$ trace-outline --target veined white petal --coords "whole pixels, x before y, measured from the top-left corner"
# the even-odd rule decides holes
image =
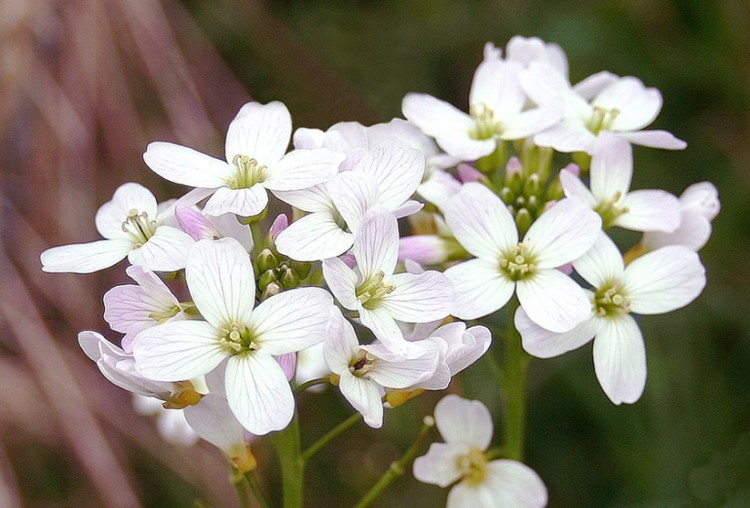
[[[628,211],[616,219],[613,224],[628,229],[639,231],[654,231],[673,232],[679,227],[681,218],[679,201],[674,195],[662,190],[637,190],[626,195],[624,205]]]
[[[104,204],[98,209],[95,220],[97,231],[105,238],[111,239],[120,238],[129,238],[122,228],[123,224],[133,210],[140,214],[145,212],[151,221],[157,218],[157,201],[153,194],[145,187],[137,183],[129,182],[118,187],[110,201]]]
[[[490,346],[492,340],[490,330],[484,326],[478,325],[465,330],[458,339],[458,341],[452,341],[445,339],[439,328],[432,336],[437,336],[448,343],[448,349],[445,356],[445,360],[450,370],[452,376],[454,376],[474,363],[482,356],[486,353]]]
[[[353,235],[341,229],[329,212],[314,212],[295,221],[279,234],[275,242],[278,251],[282,254],[298,261],[312,261],[328,259],[342,254],[353,246]]]
[[[480,259],[473,259],[456,265],[443,272],[453,285],[455,293],[455,302],[452,314],[461,319],[476,319],[490,314],[500,309],[510,300],[516,285],[501,274],[499,268],[499,262]]]
[[[474,122],[469,115],[463,112],[446,102],[426,94],[408,93],[404,98],[402,104],[402,111],[406,119],[419,127],[427,135],[435,138],[452,136],[456,132],[463,132],[468,133],[474,126]]]
[[[412,323],[422,323],[444,318],[450,314],[454,305],[454,292],[452,284],[443,273],[431,270],[418,274],[404,273],[396,274],[387,279],[388,283],[394,285],[395,289],[390,293],[384,296],[381,305],[387,309],[396,320]]]
[[[516,291],[520,302],[530,319],[540,326],[548,330],[559,333],[568,332],[587,318],[591,309],[591,303],[587,298],[581,287],[569,277],[556,269],[538,270],[531,278],[518,281]]]
[[[611,130],[616,131],[631,131],[638,130],[653,122],[662,107],[662,98],[658,89],[645,87],[641,80],[633,77],[623,77],[608,87],[602,90],[592,102],[593,106],[602,108],[606,110],[617,110],[618,114],[612,123]]]
[[[375,428],[381,428],[384,414],[382,399],[383,394],[382,389],[373,381],[353,376],[347,372],[343,374],[340,379],[339,386],[340,391],[349,402],[358,412],[362,414],[365,422],[368,426]]]
[[[446,504],[446,508],[461,508],[465,507],[488,508],[494,508],[498,506],[513,506],[506,503],[507,499],[504,499],[502,495],[499,498],[486,481],[476,485],[468,483],[467,481],[462,481],[452,487],[447,497]]]
[[[492,191],[482,184],[478,183],[467,183],[462,188],[445,206],[445,217],[448,226],[456,238],[464,248],[477,257],[497,260],[500,253],[518,244],[518,232],[514,219],[503,202]]]
[[[105,308],[104,317],[113,330],[123,333],[136,333],[146,328],[158,324],[157,320],[153,317],[154,313],[170,313],[177,307],[178,303],[171,293],[162,296],[150,294],[138,285],[129,284],[116,286],[105,293],[103,299]]]
[[[460,191],[462,186],[459,181],[446,171],[434,169],[429,177],[419,185],[417,191],[419,195],[442,210],[444,206],[450,198]]]
[[[622,132],[617,134],[626,139],[631,143],[649,147],[673,150],[681,150],[687,148],[687,143],[676,137],[671,133],[663,130],[645,130],[633,132]]]
[[[426,455],[421,456],[415,459],[413,467],[413,473],[416,479],[422,482],[437,485],[444,488],[450,485],[462,477],[463,473],[458,466],[460,458],[468,454],[470,450],[468,446],[461,444],[437,443],[432,443]]]
[[[359,345],[357,339],[355,332],[352,326],[343,316],[337,307],[333,307],[330,314],[330,319],[326,336],[324,351],[324,356],[326,363],[332,372],[340,375],[349,374],[348,367],[354,353],[355,348]]]
[[[333,202],[328,190],[328,183],[324,183],[304,189],[289,191],[275,191],[273,192],[276,197],[294,207],[307,212],[329,212],[333,206]]]
[[[181,145],[165,142],[154,142],[149,144],[143,156],[144,161],[155,173],[168,180],[176,183],[193,187],[208,188],[216,188],[226,185],[227,179],[231,177],[234,171],[232,166],[226,162]]]
[[[322,266],[324,277],[329,288],[338,301],[348,310],[358,310],[359,304],[355,291],[357,286],[358,278],[357,274],[350,268],[339,258],[331,258],[323,261]]]
[[[365,173],[374,178],[378,185],[377,204],[388,209],[393,209],[402,204],[414,194],[423,177],[425,169],[425,160],[422,152],[395,139],[389,139],[377,147],[368,151],[364,156],[355,166],[353,170]]]
[[[176,381],[187,380],[210,372],[227,356],[227,352],[220,346],[217,329],[205,321],[185,320],[187,321],[174,321],[146,329],[138,334],[133,344],[133,352],[138,372],[145,377],[159,381]]]
[[[233,324],[240,327],[249,323],[255,300],[255,280],[252,264],[248,255],[240,244],[231,237],[218,240],[203,240],[195,244],[188,255],[186,271],[186,281],[192,297],[198,309],[206,320],[219,330]]]
[[[388,310],[382,307],[378,307],[373,309],[360,308],[360,319],[361,323],[372,331],[378,339],[386,345],[390,350],[399,355],[410,358],[423,354],[423,350],[405,339],[401,330],[393,318]]]
[[[548,128],[553,126],[561,120],[563,113],[563,105],[562,101],[552,101],[533,109],[519,113],[507,119],[500,137],[505,140],[512,140],[525,138],[541,132]]]
[[[626,139],[612,133],[604,131],[599,134],[595,144],[591,162],[591,190],[594,196],[600,201],[610,201],[621,195],[625,195],[630,187],[633,172],[632,147]]]
[[[596,375],[604,391],[614,404],[635,403],[641,396],[645,387],[647,372],[646,355],[645,346],[641,332],[635,320],[628,314],[615,319],[605,319],[598,332],[593,347],[593,356]]]
[[[253,312],[248,325],[257,339],[262,350],[268,354],[277,355],[294,352],[324,341],[331,308],[333,301],[330,293],[321,288],[311,287],[303,287],[285,291],[269,298],[261,303]]]
[[[399,244],[399,236],[397,222],[394,216],[388,213],[372,213],[366,218],[361,225],[359,232],[355,236],[353,251],[360,272],[365,282],[379,272],[383,272],[387,277],[394,272],[398,260]]]
[[[232,213],[240,216],[247,217],[260,214],[266,207],[268,203],[268,195],[266,190],[262,184],[258,183],[249,188],[233,189],[227,187],[219,187],[207,202],[203,210],[204,214],[212,216],[217,216],[228,213]]]
[[[472,138],[470,130],[453,132],[435,137],[437,143],[446,153],[460,161],[470,161],[477,160],[494,152],[497,147],[497,141],[493,138],[480,140]],[[476,128],[472,125],[471,129]]]
[[[492,441],[493,429],[493,423],[491,414],[485,405],[479,401],[464,399],[456,395],[451,394],[444,397],[436,405],[434,413],[436,425],[445,442],[451,444],[465,444],[472,448],[477,448],[481,450],[486,450]]]
[[[351,232],[357,233],[368,210],[376,204],[379,187],[374,177],[366,173],[355,171],[347,171],[337,175],[329,181],[328,186],[331,198],[341,216],[349,227]]]
[[[48,249],[41,254],[42,269],[46,272],[63,273],[90,273],[110,267],[124,259],[133,248],[132,240],[126,239],[116,239],[114,240],[101,240],[89,243],[65,245]]]
[[[186,259],[188,252],[195,242],[190,236],[179,229],[167,226],[159,226],[153,236],[139,248],[131,251],[128,256],[129,261],[134,265],[143,266],[154,271],[169,272],[179,270],[185,267]]]
[[[285,155],[279,162],[268,168],[270,176],[263,182],[263,186],[272,191],[290,191],[308,188],[325,182],[338,173],[339,166],[345,158],[344,154],[323,148],[311,150],[295,150]]]
[[[487,478],[485,482],[492,491],[496,506],[512,506],[526,508],[543,508],[547,505],[548,499],[547,490],[540,476],[530,468],[520,462],[512,460],[494,460],[487,465]]]
[[[596,334],[597,323],[591,316],[568,332],[562,333],[551,332],[534,323],[528,316],[522,307],[519,307],[515,315],[514,323],[522,339],[523,348],[530,354],[539,358],[548,358],[555,357],[578,348],[592,340]]]
[[[382,352],[387,346],[380,344],[361,346],[363,350],[368,351],[378,358],[373,367],[367,375],[381,386],[389,388],[402,389],[410,387],[431,377],[437,367],[441,352],[428,341],[420,341],[414,344],[421,349],[421,354],[417,354],[416,348],[411,358],[398,357],[389,359],[381,357]]]
[[[562,169],[560,172],[559,177],[566,197],[571,197],[580,199],[587,203],[593,210],[598,204],[596,199],[588,188],[583,183],[578,176],[576,176],[566,169]]]
[[[274,101],[265,105],[255,102],[251,102],[244,105],[230,124],[228,129],[225,146],[226,159],[231,163],[236,155],[245,155],[255,159],[262,165],[269,166],[279,161],[285,153],[291,137],[292,121],[288,110],[282,102]]]
[[[571,92],[571,86],[566,76],[555,69],[547,62],[539,61],[532,61],[527,68],[520,74],[520,82],[523,90],[532,101],[537,104],[544,104],[552,100],[559,99]]]
[[[209,393],[202,398],[199,404],[186,407],[183,414],[191,428],[202,438],[228,454],[233,447],[245,444],[245,430],[236,418],[230,408],[226,399],[221,394]]]
[[[624,268],[624,263],[623,258],[619,250],[615,244],[606,233],[600,232],[596,241],[591,249],[583,256],[573,261],[573,265],[577,272],[590,284],[595,288],[600,288],[606,283],[621,279]]]
[[[701,293],[706,283],[705,270],[698,255],[687,247],[681,246],[667,246],[641,256],[626,267],[623,277],[625,286],[623,290],[631,299],[631,311],[640,314],[656,314],[668,312],[685,306],[694,300]]]
[[[295,404],[292,392],[283,369],[270,354],[254,353],[232,356],[229,360],[226,371],[226,390],[227,400],[232,411],[242,425],[253,434],[260,436],[286,427],[293,417]]]
[[[533,223],[524,237],[523,242],[528,245],[535,256],[535,263],[538,268],[543,269],[557,267],[572,261],[586,253],[598,238],[602,222],[600,216],[594,212],[582,201],[576,198],[567,198],[560,201],[544,213]]]

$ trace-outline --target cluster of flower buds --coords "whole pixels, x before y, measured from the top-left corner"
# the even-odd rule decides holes
[[[704,289],[706,273],[696,252],[707,242],[719,204],[715,187],[706,182],[689,187],[680,199],[663,190],[631,190],[633,144],[680,150],[687,145],[667,132],[643,130],[660,113],[662,95],[636,78],[601,72],[571,86],[566,55],[557,45],[515,36],[504,51],[488,43],[472,84],[467,112],[426,94],[408,94],[403,100],[404,119],[367,127],[355,122],[338,123],[327,130],[301,128],[292,133],[291,115],[281,102],[245,104],[228,127],[224,160],[169,142],[150,143],[143,157],[147,165],[164,179],[193,188],[175,202],[159,204],[148,190],[136,183],[123,184],[95,216],[103,241],[51,248],[41,255],[44,271],[91,273],[129,258],[128,274],[137,284],[114,287],[104,296],[105,316],[113,331],[124,334],[120,348],[94,332],[81,332],[79,343],[108,379],[128,391],[161,399],[168,408],[185,408],[188,423],[202,437],[220,447],[242,471],[254,466],[245,431],[259,436],[285,428],[294,416],[295,398],[292,388],[296,355],[318,345],[332,381],[370,427],[382,426],[385,407],[397,405],[424,390],[445,390],[453,376],[479,359],[491,345],[490,329],[458,321],[484,319],[518,299],[513,321],[527,353],[543,358],[559,355],[593,340],[594,372],[607,396],[616,404],[638,401],[646,383],[645,345],[634,315],[664,313],[687,305]],[[484,453],[491,440],[491,419],[485,407],[447,397],[435,411],[446,445],[414,464],[416,478],[443,486],[464,478],[449,496],[449,506],[488,506],[479,499],[514,499],[514,506],[544,506],[547,494],[540,479],[523,465],[504,461],[489,462]],[[617,246],[607,233],[615,226],[645,233],[637,245]],[[281,214],[269,228],[262,225],[270,207],[292,206],[294,221]],[[460,437],[463,414],[477,413],[476,434]],[[401,237],[397,220],[408,217],[411,235]],[[511,485],[513,477],[530,490],[523,492]],[[442,469],[447,456],[461,459]]]

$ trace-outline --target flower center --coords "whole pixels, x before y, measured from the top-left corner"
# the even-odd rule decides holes
[[[500,122],[496,120],[494,112],[483,103],[476,105],[470,107],[470,114],[475,123],[475,127],[470,130],[470,135],[473,139],[480,140],[490,139],[499,134],[502,129]]]
[[[244,325],[239,325],[234,322],[219,331],[222,335],[219,340],[220,345],[231,355],[236,355],[256,351],[259,347],[250,329]]]
[[[387,284],[384,280],[384,272],[379,271],[369,279],[359,286],[356,290],[356,294],[357,298],[366,309],[371,310],[377,307],[381,302],[383,297],[395,290],[395,286]]]
[[[534,263],[534,257],[528,245],[522,242],[512,248],[501,257],[500,262],[500,268],[507,278],[513,281],[517,281],[531,277],[536,271],[536,266]]]
[[[459,456],[458,463],[458,468],[463,474],[463,478],[470,486],[475,487],[483,483],[487,476],[487,459],[483,452],[476,448],[472,448],[467,455]]]
[[[245,155],[238,154],[234,157],[233,161],[236,171],[235,175],[227,180],[227,184],[230,188],[237,189],[250,188],[257,183],[265,181],[268,176],[266,166],[262,165],[255,159]]]
[[[617,219],[622,215],[630,211],[624,204],[624,198],[623,193],[618,191],[615,195],[612,200],[606,201],[601,201],[595,210],[602,218],[603,222],[603,228],[607,229],[612,226]]]
[[[373,368],[376,360],[376,357],[370,353],[363,350],[360,350],[350,361],[348,369],[351,374],[357,377],[363,377]]]
[[[593,114],[586,125],[587,129],[593,133],[598,135],[603,130],[610,130],[613,122],[619,114],[621,112],[616,109],[606,109],[600,106],[594,106],[594,110]]]
[[[134,248],[139,248],[149,240],[154,234],[156,230],[156,221],[150,220],[146,212],[139,213],[137,209],[132,209],[126,219],[122,224],[122,230],[130,236],[134,244]]]
[[[595,293],[594,303],[596,315],[602,317],[612,317],[630,313],[630,306],[631,300],[623,291],[619,283],[614,282],[604,286]]]

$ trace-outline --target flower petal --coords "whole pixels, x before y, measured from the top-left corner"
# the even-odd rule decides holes
[[[290,191],[274,191],[274,195],[278,198],[294,207],[307,212],[328,212],[332,207],[332,199],[328,191],[328,183],[316,185],[305,189]]]
[[[492,110],[497,120],[503,123],[509,116],[519,113],[524,105],[526,97],[520,85],[520,74],[522,67],[519,63],[504,61],[497,54],[485,54],[485,58],[476,69],[473,79],[469,98],[469,102],[472,107],[485,107]]]
[[[587,318],[591,309],[591,304],[580,286],[568,276],[555,269],[547,269],[536,272],[531,278],[518,281],[516,291],[520,302],[530,319],[540,326],[548,330],[559,333],[568,332]]]
[[[325,182],[338,173],[339,166],[345,158],[344,154],[321,148],[312,150],[295,150],[285,155],[279,162],[268,168],[270,176],[263,182],[263,186],[272,191],[290,191],[308,188]]]
[[[663,130],[645,130],[634,132],[623,132],[618,135],[626,139],[631,143],[643,146],[672,150],[681,150],[687,148],[687,143],[676,137],[671,133]]]
[[[330,290],[342,306],[349,310],[358,310],[359,304],[355,291],[357,286],[358,278],[357,274],[350,268],[340,258],[331,258],[323,261],[322,266],[324,278]]]
[[[563,114],[563,105],[562,101],[553,101],[536,108],[525,111],[508,118],[500,137],[505,140],[513,140],[525,138],[541,132],[548,128],[553,126],[559,122]]]
[[[619,250],[615,244],[606,233],[600,232],[596,241],[590,250],[583,256],[573,261],[573,265],[577,272],[590,284],[595,288],[602,288],[606,283],[621,279],[624,268],[624,263],[623,258]]]
[[[514,292],[515,284],[504,277],[499,270],[498,262],[481,259],[473,259],[450,267],[444,273],[453,285],[455,293],[455,302],[452,314],[461,319],[476,319],[490,314],[502,308],[510,299]]]
[[[155,173],[168,180],[176,183],[193,187],[206,188],[216,188],[226,185],[227,179],[231,177],[234,170],[232,166],[226,162],[181,145],[165,142],[154,142],[149,144],[143,156],[144,161]]]
[[[618,114],[612,123],[611,130],[616,131],[629,131],[638,130],[653,122],[662,107],[662,98],[658,89],[645,87],[641,80],[633,77],[623,77],[608,87],[602,90],[592,102],[592,106],[602,108],[606,110],[617,110]]]
[[[408,93],[404,98],[402,104],[402,111],[406,119],[416,125],[428,136],[435,137],[451,136],[456,132],[463,132],[468,133],[474,126],[474,122],[469,115],[463,112],[446,102],[426,94]]]
[[[527,466],[517,461],[511,460],[494,460],[487,465],[487,478],[485,482],[492,490],[496,506],[509,506],[527,508],[544,508],[547,504],[548,496],[546,487],[537,473]]]
[[[394,216],[388,213],[375,213],[369,215],[363,222],[358,233],[355,237],[353,252],[357,262],[357,266],[362,276],[363,281],[367,281],[380,271],[387,277],[394,272],[398,260],[399,244],[399,235],[397,222]]]
[[[123,223],[134,209],[140,214],[145,212],[151,220],[155,220],[157,215],[157,201],[153,194],[145,187],[137,183],[131,182],[121,185],[115,192],[111,200],[100,207],[97,212],[95,221],[97,230],[104,238],[127,238],[127,234],[122,229]]]
[[[596,375],[604,391],[614,404],[635,403],[641,396],[645,387],[647,372],[646,355],[645,346],[641,332],[635,320],[630,315],[624,315],[617,319],[604,319],[593,345],[593,356]]]
[[[454,292],[452,284],[443,273],[435,271],[427,271],[420,274],[402,273],[393,275],[388,279],[388,283],[394,285],[395,289],[391,293],[384,296],[381,305],[387,309],[396,320],[412,323],[422,323],[444,318],[450,314],[454,305]]]
[[[225,146],[226,160],[231,163],[236,155],[245,155],[255,159],[261,164],[268,166],[274,164],[280,160],[285,153],[291,137],[292,123],[290,114],[286,106],[282,102],[274,101],[264,105],[254,101],[244,105],[230,124],[228,129]]]
[[[275,242],[276,247],[280,253],[298,261],[311,261],[322,260],[339,256],[352,247],[354,235],[341,229],[329,212],[314,212],[295,221],[279,234]]]
[[[472,448],[477,448],[481,450],[486,450],[492,441],[493,429],[493,422],[491,414],[485,405],[477,400],[468,400],[452,394],[444,397],[439,401],[435,408],[434,414],[436,425],[445,442],[451,444],[465,444]]]
[[[159,226],[151,238],[140,247],[130,252],[128,258],[133,265],[142,266],[154,271],[169,272],[179,270],[185,267],[187,254],[195,242],[190,236],[179,229],[167,226]]]
[[[330,320],[326,337],[324,351],[324,357],[327,364],[331,371],[340,375],[349,374],[348,368],[356,347],[359,346],[355,332],[351,324],[343,316],[337,307],[333,307],[331,311]]]
[[[437,485],[444,488],[450,485],[462,477],[463,473],[458,466],[460,458],[468,454],[470,449],[467,446],[459,444],[437,443],[432,443],[426,455],[416,458],[413,467],[413,473],[415,478],[419,481],[426,483]]]
[[[185,418],[192,429],[202,438],[228,454],[233,447],[245,444],[245,430],[236,418],[229,407],[226,399],[221,394],[209,393],[202,398],[199,404],[187,407],[184,411]]]
[[[266,207],[268,203],[268,195],[266,189],[259,182],[249,188],[233,189],[226,187],[219,187],[207,202],[203,210],[204,214],[211,216],[218,216],[228,213],[232,213],[244,217],[254,216],[260,214]]]
[[[630,187],[633,172],[632,147],[626,139],[612,133],[605,131],[599,134],[595,144],[591,162],[591,190],[594,196],[600,201],[610,201],[627,193]]]
[[[332,201],[351,232],[357,233],[368,210],[376,204],[379,186],[373,176],[362,172],[348,171],[340,174],[330,180],[328,186]]]
[[[597,206],[597,201],[591,192],[583,183],[578,176],[565,169],[562,169],[559,174],[560,182],[563,188],[566,197],[570,197],[577,198],[585,202],[593,209]]]
[[[339,386],[340,391],[349,402],[362,416],[368,426],[375,428],[381,428],[383,420],[383,414],[382,389],[373,381],[353,376],[347,372],[343,374],[340,379]]]
[[[662,190],[638,190],[629,193],[625,198],[624,205],[628,211],[616,219],[612,224],[628,229],[638,231],[654,231],[673,232],[679,227],[681,218],[679,201],[674,195]]]
[[[370,175],[378,184],[377,204],[391,210],[401,205],[414,194],[423,177],[425,169],[425,160],[422,152],[394,139],[389,139],[376,148],[369,150],[355,166],[353,171],[359,171]]]
[[[597,322],[589,317],[568,332],[562,333],[551,332],[539,326],[530,319],[522,307],[519,307],[515,315],[514,323],[521,337],[524,350],[535,357],[542,358],[549,358],[561,355],[578,348],[592,340],[596,334]]]
[[[116,239],[114,240],[101,240],[89,243],[65,245],[48,249],[41,254],[42,270],[46,272],[61,273],[92,273],[112,266],[126,257],[133,248],[132,242],[128,239]]]

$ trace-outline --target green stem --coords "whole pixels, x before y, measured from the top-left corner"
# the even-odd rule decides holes
[[[295,394],[299,394],[312,387],[317,385],[330,383],[330,376],[326,376],[326,377],[309,380],[296,387],[294,390]]]
[[[240,471],[234,470],[232,477],[232,484],[234,485],[237,492],[239,503],[240,508],[250,508],[249,498],[248,493],[248,485],[245,481],[244,475]]]
[[[283,508],[302,508],[304,496],[304,461],[301,456],[300,431],[299,422],[296,413],[289,426],[283,431],[273,434],[271,438],[280,460],[282,473],[283,503]]]
[[[325,446],[331,441],[358,422],[361,418],[361,413],[356,413],[351,416],[335,427],[319,439],[301,454],[302,460],[305,461],[309,460],[312,456]]]
[[[258,256],[263,249],[263,238],[261,230],[261,221],[252,221],[250,225],[251,232],[254,245],[253,246],[253,251],[254,257],[256,260]]]
[[[505,338],[503,364],[505,403],[505,433],[507,457],[519,461],[523,460],[525,445],[526,411],[526,379],[527,369],[531,358],[523,349],[520,336],[513,325],[513,317],[518,306],[517,300],[514,298],[508,306],[509,316]]]
[[[399,461],[392,463],[387,471],[378,481],[362,498],[353,508],[365,508],[369,506],[389,487],[391,483],[404,474],[406,467],[413,461],[420,450],[425,437],[430,430],[434,425],[434,419],[426,416],[424,424],[415,441]]]
[[[252,470],[244,475],[246,481],[262,508],[270,508],[270,505],[265,497],[260,484],[256,476]]]

